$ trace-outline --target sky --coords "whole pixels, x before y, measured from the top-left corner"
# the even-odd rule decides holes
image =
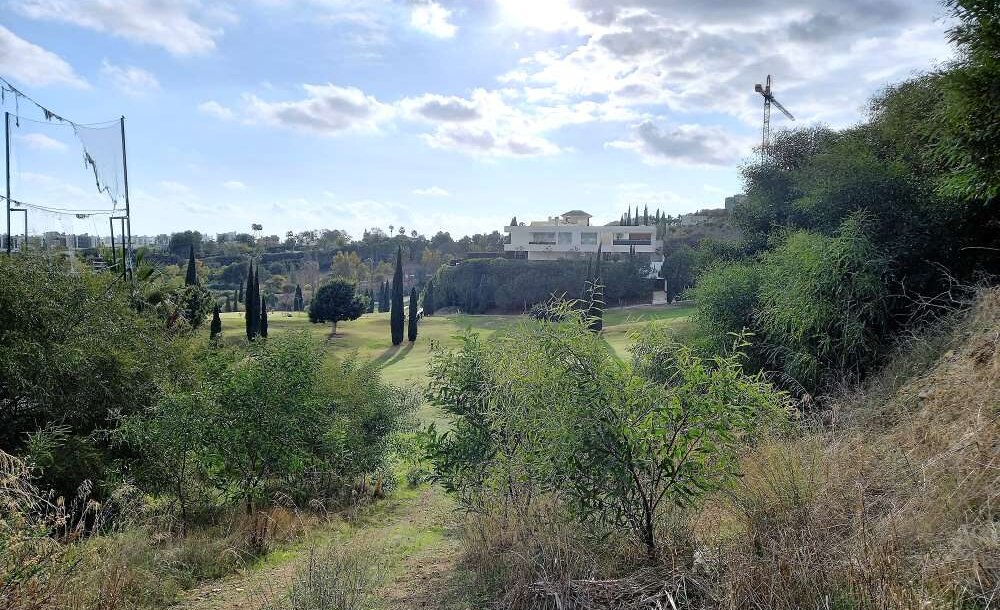
[[[358,237],[369,227],[466,234],[498,230],[515,215],[522,221],[547,218],[570,209],[586,209],[599,224],[617,219],[628,205],[647,205],[674,215],[722,205],[724,197],[741,191],[739,166],[751,158],[760,140],[762,100],[753,87],[771,73],[776,98],[797,117],[794,125],[848,126],[863,119],[868,99],[884,87],[941,65],[950,58],[943,7],[931,0],[713,0],[472,0],[39,0],[0,0],[0,75],[51,110],[78,123],[97,123],[125,116],[133,235],[195,229],[212,234],[263,225],[265,234],[338,227]],[[109,209],[111,204],[82,163],[80,143],[68,127],[23,121],[12,132],[13,199],[63,208]],[[29,227],[107,233],[104,217],[74,219],[29,212]],[[119,132],[93,132],[91,147],[117,157]],[[36,108],[7,98],[4,108],[26,118],[42,118]],[[773,129],[793,125],[775,110]]]

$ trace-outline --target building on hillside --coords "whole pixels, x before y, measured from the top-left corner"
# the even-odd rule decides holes
[[[745,194],[736,194],[725,198],[725,208],[726,212],[731,213],[739,206],[746,202],[746,198],[747,198]]]
[[[509,243],[504,244],[504,250],[507,257],[534,260],[558,260],[584,257],[597,251],[599,246],[605,258],[610,259],[633,253],[642,261],[653,262],[662,260],[662,242],[656,239],[656,230],[654,226],[621,226],[617,224],[604,226],[594,226],[590,224],[591,215],[581,210],[572,210],[557,217],[551,217],[544,221],[534,221],[526,225],[504,227],[504,231],[510,234]]]

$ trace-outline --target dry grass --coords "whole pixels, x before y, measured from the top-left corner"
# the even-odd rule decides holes
[[[598,544],[581,528],[569,526],[553,507],[539,506],[534,511],[513,516],[498,514],[470,519],[466,534],[466,560],[493,602],[501,608],[610,608],[639,603],[615,597],[625,591],[676,591],[678,581],[689,587],[677,608],[864,610],[927,608],[978,609],[1000,608],[1000,288],[982,292],[972,311],[941,320],[936,327],[908,339],[906,348],[866,385],[823,400],[829,411],[797,432],[761,444],[746,454],[739,484],[707,501],[695,515],[673,514],[664,525],[671,553],[660,571],[627,566],[628,544],[608,539]],[[663,595],[647,607],[671,607]],[[598,591],[586,598],[574,597],[583,587]]]
[[[324,517],[279,507],[252,516],[236,513],[220,520],[219,524],[191,529],[186,536],[177,536],[167,520],[151,514],[139,515],[139,500],[126,494],[116,494],[102,505],[88,500],[83,493],[67,506],[61,499],[51,500],[43,496],[30,484],[30,470],[20,461],[0,451],[0,608],[7,610],[32,610],[45,608],[106,610],[165,607],[175,601],[180,592],[202,581],[218,578],[248,565],[274,547],[292,542]],[[116,518],[116,528],[103,527],[104,517],[112,512]]]

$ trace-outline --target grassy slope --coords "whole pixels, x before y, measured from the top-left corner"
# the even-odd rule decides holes
[[[392,572],[384,601],[387,608],[433,607],[438,608],[464,607],[462,600],[467,594],[464,571],[457,563],[459,543],[451,500],[439,487],[422,487],[418,490],[402,489],[393,494],[384,508],[374,509],[385,518],[382,522],[348,529],[327,540],[312,540],[312,547],[320,547],[334,541],[350,544],[361,538],[386,550]],[[271,312],[269,319],[269,334],[305,329],[328,346],[331,356],[338,357],[354,352],[361,358],[375,359],[381,363],[384,377],[392,383],[402,386],[424,384],[432,342],[447,346],[458,346],[457,337],[467,329],[487,335],[521,320],[521,316],[461,315],[433,316],[421,321],[417,343],[389,346],[389,314],[369,314],[356,321],[339,323],[337,336],[330,336],[331,325],[310,324],[305,313]],[[296,572],[308,556],[301,547],[255,570],[218,581],[209,582],[188,594],[183,609],[192,610],[213,607],[260,607],[260,600],[246,592],[268,590],[270,598],[279,597],[296,577]],[[627,357],[628,332],[655,320],[682,323],[691,313],[691,307],[652,307],[609,311],[605,317],[605,338],[618,356]],[[228,341],[239,341],[243,336],[244,323],[241,313],[222,314],[224,338]],[[424,422],[439,420],[440,413],[430,405],[424,405],[417,416]]]
[[[332,355],[344,355],[356,351],[359,357],[378,360],[382,365],[383,374],[388,381],[398,385],[422,384],[429,360],[431,343],[435,342],[445,346],[454,346],[458,344],[457,336],[468,329],[478,333],[488,334],[520,320],[521,316],[485,315],[452,315],[427,317],[420,322],[418,341],[414,345],[406,342],[396,348],[389,345],[389,313],[368,314],[355,321],[339,323],[336,337],[330,335],[331,326],[327,324],[310,324],[306,313],[270,312],[269,317],[269,333],[278,333],[290,330],[305,330],[328,345]],[[665,320],[671,323],[682,323],[692,312],[691,306],[677,307],[668,306],[621,309],[608,311],[605,316],[605,338],[620,357],[627,357],[628,332],[654,320]],[[244,335],[242,313],[222,313],[224,338],[228,341],[237,341]]]

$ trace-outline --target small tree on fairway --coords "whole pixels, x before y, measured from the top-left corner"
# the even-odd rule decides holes
[[[189,258],[185,280],[185,285],[190,286],[197,283],[197,278],[195,258],[193,245],[191,245],[189,251]]]
[[[261,309],[259,325],[259,335],[264,338],[267,338],[268,334],[268,329],[267,308],[265,300],[261,300]]]
[[[226,298],[224,311],[228,312],[232,312],[232,307],[230,295],[226,293]]]
[[[594,276],[587,281],[588,303],[588,310],[587,314],[589,327],[592,332],[599,333],[603,328],[603,308],[604,310],[603,293],[604,289],[601,278],[601,267],[602,247],[599,245],[596,257],[596,262],[594,268]]]
[[[302,293],[301,287],[298,283],[295,288],[295,291],[293,299],[293,311],[302,311],[304,308],[303,294]]]
[[[408,314],[407,339],[412,343],[416,341],[418,329],[417,310],[417,294],[416,287],[412,287],[409,299],[409,310]]]
[[[401,246],[397,249],[396,267],[392,283],[392,291],[390,315],[391,340],[393,345],[398,345],[403,342],[404,326],[404,320],[402,255]]]
[[[374,313],[375,309],[375,297],[374,292],[371,288],[367,292],[368,302],[367,313]]]
[[[336,278],[321,287],[314,296],[310,304],[309,313],[310,322],[315,323],[333,322],[332,334],[336,334],[337,322],[342,321],[356,320],[365,312],[366,304],[363,298],[359,298],[355,293],[355,288],[353,284],[342,278]]]
[[[433,279],[429,281],[425,292],[423,301],[424,315],[430,316],[434,314],[435,309],[434,296],[434,288]]]
[[[222,324],[220,316],[220,309],[218,303],[216,303],[213,310],[213,317],[210,326],[210,339],[215,340],[221,334],[222,328]],[[228,296],[227,298],[227,306],[228,304]]]

